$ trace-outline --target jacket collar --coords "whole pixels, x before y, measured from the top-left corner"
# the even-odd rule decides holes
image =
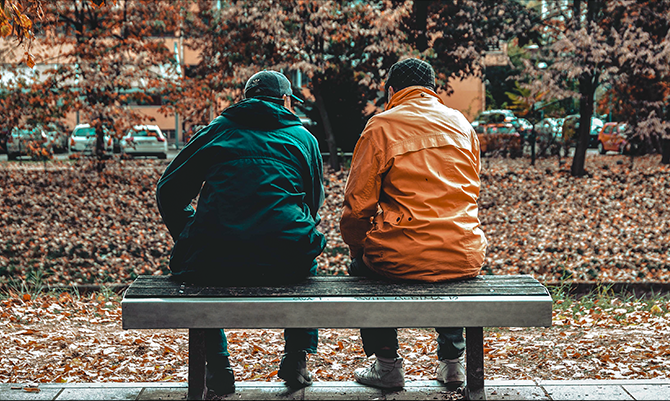
[[[441,98],[432,90],[426,87],[422,86],[410,86],[399,91],[394,94],[391,99],[386,105],[385,110],[388,110],[398,105],[410,100],[426,96],[435,97],[440,103],[444,104]]]
[[[264,97],[255,97],[243,100],[225,109],[221,114],[235,122],[252,128],[265,129],[276,129],[285,127],[302,125],[300,118],[282,105],[276,103],[276,99]]]

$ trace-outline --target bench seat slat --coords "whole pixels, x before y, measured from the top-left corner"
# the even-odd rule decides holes
[[[548,292],[544,286],[531,276],[526,275],[514,276],[481,276],[466,280],[442,283],[396,283],[382,282],[356,277],[334,277],[322,276],[312,277],[300,283],[274,287],[252,286],[215,287],[184,285],[166,276],[139,276],[125,293],[125,298],[214,297],[261,297],[306,297],[341,296],[345,297],[358,296],[450,296],[454,295],[491,296],[511,296],[515,295],[536,296],[546,296]]]

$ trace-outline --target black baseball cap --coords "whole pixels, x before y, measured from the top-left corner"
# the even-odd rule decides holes
[[[304,101],[293,94],[290,81],[280,72],[264,70],[255,74],[247,80],[244,90],[244,98],[250,98],[260,96],[266,96],[281,99],[285,95],[292,97],[295,100],[301,103]]]

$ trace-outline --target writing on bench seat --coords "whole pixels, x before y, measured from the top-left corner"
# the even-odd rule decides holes
[[[414,300],[418,301],[433,300],[456,300],[459,298],[456,296],[398,296],[393,297],[371,296],[357,296],[352,299],[364,301],[374,300],[385,301],[390,300],[405,301],[405,300],[409,301]],[[323,297],[292,297],[291,300],[298,301],[316,301],[323,300]]]
[[[382,300],[380,301],[387,300],[414,300],[418,301],[427,300],[455,300],[459,298],[456,296],[396,296],[394,297],[354,297],[354,299],[359,300]]]

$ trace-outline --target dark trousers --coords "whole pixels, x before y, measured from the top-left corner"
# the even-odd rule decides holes
[[[228,348],[227,338],[223,329],[205,329],[205,336],[206,360],[208,366],[213,367],[219,366],[223,367],[229,365],[228,357],[230,356]],[[314,328],[288,328],[284,330],[285,348],[285,353],[303,351],[310,353],[316,353],[318,342],[318,329]],[[192,273],[173,276],[176,280],[202,285],[218,285],[214,282],[210,282],[211,278],[206,277]],[[311,275],[316,275],[316,263],[310,271]]]
[[[360,330],[364,351],[367,356],[376,355],[379,357],[392,358],[397,358],[399,346],[397,338],[397,329],[391,328],[365,328]],[[464,328],[436,328],[438,335],[437,342],[438,346],[437,353],[439,360],[450,359],[456,359],[463,355],[466,344],[463,334]],[[367,277],[380,280],[387,280],[368,267],[363,261],[361,255],[353,260],[348,269],[349,275]]]
[[[206,360],[209,367],[226,365],[227,359],[230,355],[227,345],[227,338],[223,329],[205,329]],[[292,328],[294,329],[284,329],[285,349],[284,353],[303,351],[310,353],[316,353],[318,342],[318,329],[312,329]]]

